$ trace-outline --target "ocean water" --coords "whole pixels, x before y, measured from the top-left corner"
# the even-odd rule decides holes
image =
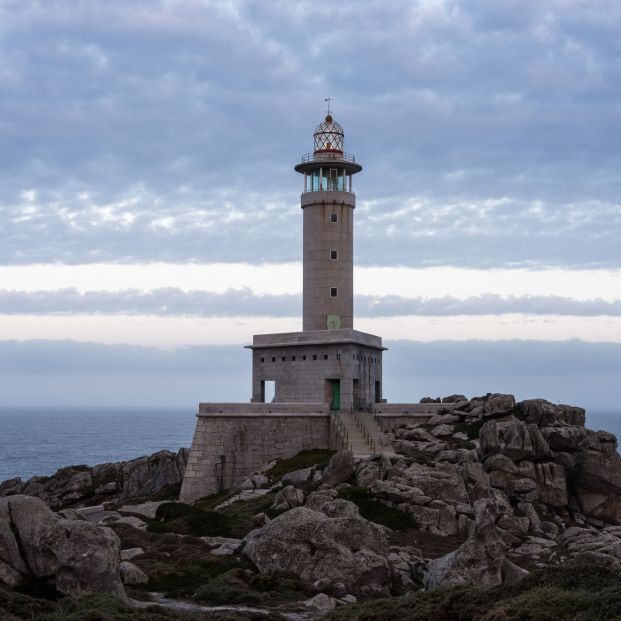
[[[14,408],[0,408],[0,481],[18,476],[25,479],[35,475],[51,475],[59,468],[70,465],[86,464],[90,466],[106,462],[123,461],[165,449],[176,451],[180,448],[190,446],[196,421],[195,408],[162,409],[154,408],[128,409],[80,408],[20,409]]]
[[[59,468],[70,465],[86,464],[91,466],[100,463],[127,460],[165,449],[176,451],[180,448],[190,446],[196,420],[194,409],[186,408],[168,409],[146,408],[137,409],[71,408],[26,409],[0,408],[0,481],[18,476],[24,479],[37,475],[51,475]],[[617,411],[588,411],[587,416],[587,427],[598,430],[602,429],[613,433],[621,439],[621,408]]]

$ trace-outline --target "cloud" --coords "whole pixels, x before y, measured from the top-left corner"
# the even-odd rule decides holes
[[[301,314],[302,296],[298,294],[266,295],[255,294],[250,288],[228,290],[223,293],[204,291],[186,291],[176,288],[164,288],[147,291],[133,289],[118,291],[90,291],[82,293],[72,288],[60,290],[31,292],[0,290],[0,313],[6,315],[66,315],[83,314],[215,317],[248,316],[291,317]],[[589,316],[621,316],[621,300],[578,300],[557,296],[503,296],[495,294],[485,294],[464,299],[447,296],[435,298],[408,298],[395,295],[380,296],[360,295],[354,298],[356,316],[361,318],[415,315],[424,316],[500,315],[511,314]]]
[[[312,129],[319,120],[324,96],[335,96],[335,113],[347,132],[347,148],[355,152],[366,169],[356,179],[357,263],[382,265],[543,266],[620,266],[616,235],[621,226],[618,179],[618,103],[621,91],[615,23],[621,16],[621,7],[611,0],[590,4],[562,0],[495,3],[457,1],[342,2],[323,7],[307,0],[296,2],[128,1],[124,3],[11,0],[0,6],[0,251],[1,263],[124,261],[292,261],[300,258],[301,215],[297,203],[302,181],[291,169],[303,152],[310,150]]]
[[[192,410],[199,401],[250,401],[250,353],[239,346],[207,346],[162,350],[156,348],[63,341],[0,341],[0,388],[3,405],[42,406],[179,406]],[[391,402],[417,402],[421,397],[461,393],[471,396],[488,392],[510,392],[520,399],[540,397],[595,409],[617,409],[618,401],[616,388],[621,360],[621,345],[608,343],[524,341],[466,342],[445,341],[425,343],[409,341],[389,341],[384,343],[389,349],[384,354],[384,393]]]

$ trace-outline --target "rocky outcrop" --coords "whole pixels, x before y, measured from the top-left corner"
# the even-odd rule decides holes
[[[9,587],[13,588],[30,579],[47,582],[63,594],[78,595],[84,592],[111,594],[125,600],[126,596],[120,580],[119,557],[120,544],[118,538],[112,530],[80,520],[64,519],[55,514],[39,499],[21,495],[16,495],[0,499],[0,582]]]
[[[71,506],[80,506],[86,503],[92,504],[97,501],[123,500],[148,496],[170,486],[180,484],[183,478],[188,455],[188,449],[181,449],[176,453],[161,451],[151,455],[124,462],[102,464],[92,467],[82,465],[62,468],[50,477],[33,477],[25,482],[18,478],[9,480],[0,484],[0,497],[21,494],[39,498],[53,509],[60,509]]]
[[[342,500],[335,506],[327,496],[323,501],[325,513],[306,507],[294,508],[277,517],[260,530],[249,533],[242,552],[263,572],[285,571],[311,583],[323,577],[334,583],[343,583],[348,590],[364,593],[386,592],[391,578],[391,570],[387,558],[389,551],[386,535],[381,527],[360,517],[355,506]]]
[[[494,512],[495,504],[488,500],[480,500],[475,502],[474,509],[475,514],[472,532],[468,539],[457,550],[430,562],[428,566],[425,582],[428,588],[433,589],[467,584],[478,585],[491,585],[500,584],[503,579],[503,568],[506,562],[505,553],[506,546],[496,529]]]

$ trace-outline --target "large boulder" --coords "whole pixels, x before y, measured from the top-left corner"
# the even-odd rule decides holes
[[[323,472],[323,482],[331,486],[337,485],[341,483],[350,481],[354,474],[355,466],[353,452],[345,450],[337,453],[332,456]]]
[[[407,481],[410,486],[421,490],[427,496],[447,503],[468,504],[468,495],[464,481],[455,465],[447,463],[438,463],[433,467],[413,462],[401,475]]]
[[[298,507],[290,510],[274,519],[261,530],[252,532],[247,538],[243,552],[258,568],[263,573],[271,573],[279,571],[289,572],[308,582],[326,578],[332,582],[342,582],[347,589],[363,592],[370,590],[376,592],[387,586],[391,578],[391,570],[387,559],[389,551],[386,535],[381,527],[351,512],[340,511],[340,516],[332,518],[321,512],[305,507]]]
[[[504,421],[500,422],[491,420],[482,426],[479,434],[481,455],[484,460],[492,455],[501,454],[516,462],[523,460],[537,460],[545,457],[548,445],[536,424],[526,424],[517,420]]]
[[[183,479],[186,466],[188,453],[187,449],[181,449],[176,454],[169,451],[160,451],[149,456],[135,459],[123,464],[122,471],[123,488],[121,494],[121,499],[146,496],[155,493],[165,487],[180,483]]]
[[[587,431],[588,437],[586,447],[578,453],[575,474],[573,481],[574,490],[583,513],[592,517],[609,522],[621,523],[621,458],[616,449],[617,445],[615,437],[610,433]]]
[[[515,415],[526,422],[535,424],[541,427],[570,425],[584,427],[586,416],[584,408],[566,405],[555,405],[543,399],[535,399],[533,400],[526,400],[517,404]]]
[[[64,519],[55,514],[39,499],[21,495],[0,498],[0,580],[12,588],[29,579],[46,580],[60,592],[69,595],[78,595],[84,592],[111,594],[126,600],[126,596],[120,579],[119,566],[120,541],[112,530],[85,521]]]
[[[482,499],[475,502],[474,508],[475,512],[474,525],[468,539],[456,550],[429,563],[425,581],[428,588],[433,589],[462,585],[495,585],[503,582],[503,571],[505,567],[513,569],[507,562],[505,555],[505,545],[496,528],[494,511],[496,506],[492,500]]]
[[[515,407],[515,399],[513,395],[496,393],[488,395],[483,405],[483,415],[486,417],[506,415],[511,413]]]

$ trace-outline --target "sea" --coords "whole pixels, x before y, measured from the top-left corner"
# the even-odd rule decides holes
[[[62,467],[81,464],[94,465],[107,462],[124,461],[165,449],[177,452],[182,447],[190,447],[195,424],[195,409],[187,407],[171,408],[11,408],[0,407],[0,482],[9,478],[20,477],[25,480],[32,476],[49,476]],[[587,428],[607,430],[621,438],[621,409],[614,411],[597,410],[587,411]]]

